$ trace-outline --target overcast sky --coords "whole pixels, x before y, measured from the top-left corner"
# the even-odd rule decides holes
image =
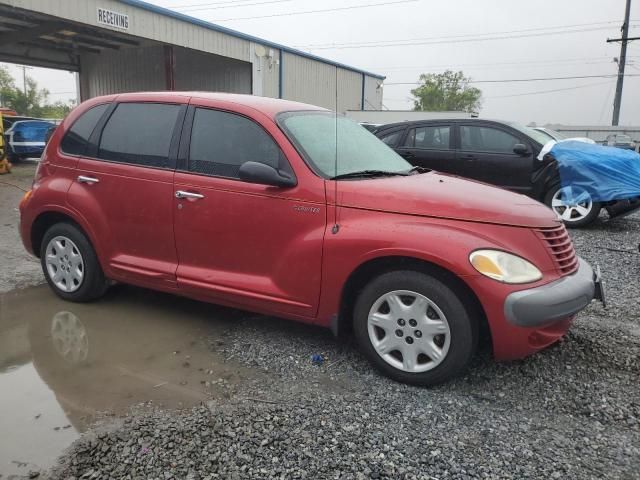
[[[474,84],[484,92],[481,116],[516,120],[522,122],[582,124],[610,124],[616,78],[593,78],[525,82],[483,83],[489,80],[505,80],[559,77],[615,75],[618,69],[613,59],[619,55],[619,44],[607,44],[605,39],[619,37],[624,11],[625,0],[546,0],[526,1],[504,0],[311,0],[150,0],[155,4],[166,7],[243,32],[274,41],[386,76],[383,104],[390,109],[411,109],[410,85],[392,85],[396,83],[415,82],[421,73],[439,73],[447,69],[461,70],[479,83]],[[630,43],[620,124],[640,125],[640,41]],[[53,99],[72,98],[76,83],[72,74],[33,68],[27,72],[53,93]],[[640,36],[640,0],[633,0],[630,36]],[[14,67],[12,71],[21,77],[21,71]],[[317,11],[296,16],[291,13]],[[389,43],[405,43],[401,46],[388,46]],[[317,12],[330,9],[342,9],[337,11]],[[346,9],[364,5],[370,7]]]

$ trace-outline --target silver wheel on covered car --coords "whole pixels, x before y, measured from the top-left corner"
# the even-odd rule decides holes
[[[84,261],[80,251],[76,244],[71,240],[64,236],[55,236],[48,242],[45,252],[45,260],[46,270],[51,281],[61,292],[70,293],[77,291],[81,286],[84,278],[85,268]]]
[[[592,213],[594,205],[591,195],[586,189],[578,186],[566,186],[558,189],[553,196],[551,202],[551,207],[564,222],[579,222],[585,219]]]
[[[435,302],[423,295],[409,290],[398,290],[386,293],[378,298],[371,308],[368,318],[368,333],[372,346],[381,358],[394,368],[411,373],[419,373],[431,370],[443,362],[449,351],[451,340],[450,326],[445,315]]]

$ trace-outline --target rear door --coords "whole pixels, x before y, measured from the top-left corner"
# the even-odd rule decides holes
[[[186,109],[186,105],[156,101],[151,97],[137,96],[138,101],[114,104],[109,115],[93,133],[86,155],[80,158],[77,167],[77,178],[68,193],[69,202],[89,222],[102,249],[101,258],[110,278],[151,287],[174,287],[177,261],[173,229],[173,180],[180,130]]]
[[[533,166],[533,150],[529,142],[521,136],[507,128],[492,124],[459,123],[459,149],[457,153],[457,161],[459,173],[463,176],[499,186],[522,193],[528,193],[532,190],[531,177]],[[528,153],[523,155],[514,153],[514,147],[518,144],[525,144],[528,148]]]
[[[448,172],[457,173],[455,165],[456,154],[453,145],[453,130],[451,125],[445,123],[441,124],[431,124],[411,127],[407,130],[406,134],[396,150],[402,156],[413,165],[443,172]]]
[[[179,262],[177,278],[180,289],[192,296],[210,298],[220,303],[258,311],[278,312],[290,316],[311,318],[316,314],[320,290],[322,247],[327,219],[324,181],[312,174],[274,123],[254,110],[235,104],[201,100],[201,104],[190,107],[182,139],[179,169],[175,176],[175,194],[183,198],[174,198],[175,228]],[[263,163],[296,174],[298,185],[292,188],[280,188],[243,182],[239,177],[239,166],[248,161]]]

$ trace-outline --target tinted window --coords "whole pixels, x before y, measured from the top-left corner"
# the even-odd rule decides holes
[[[110,104],[101,104],[90,109],[79,117],[65,135],[61,143],[61,150],[65,153],[73,155],[84,155],[90,137],[98,122]]]
[[[119,105],[109,119],[102,133],[97,157],[112,161],[164,168],[169,168],[169,150],[175,125],[181,107],[177,105],[155,104],[143,104],[125,103]]]
[[[289,168],[279,148],[272,138],[256,123],[242,116],[214,110],[202,109],[196,109],[191,137],[189,160],[189,171],[209,175],[233,178],[238,178],[240,166],[249,161],[267,164],[275,168]]]
[[[401,130],[402,131],[397,131],[386,135],[380,138],[381,141],[390,146],[395,146],[398,142],[401,135],[403,131]]]
[[[410,130],[405,141],[405,147],[413,148],[432,149],[449,149],[450,143],[450,126],[430,126],[428,127],[421,127]]]
[[[521,143],[517,137],[498,129],[487,127],[461,126],[461,146],[463,150],[503,153],[509,153],[514,154],[513,149],[516,144]]]

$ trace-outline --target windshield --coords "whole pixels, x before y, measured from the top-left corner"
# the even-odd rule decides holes
[[[561,133],[551,129],[545,129],[544,132],[547,133],[551,136],[556,140],[561,140],[569,138],[567,137]]]
[[[526,126],[515,123],[509,123],[507,124],[524,134],[538,143],[544,145],[549,142],[550,138],[549,134],[534,129]]]
[[[356,122],[332,112],[289,112],[279,116],[279,123],[292,142],[297,146],[307,161],[316,172],[326,178],[358,172],[376,170],[395,173],[411,171],[412,166],[380,140]]]

